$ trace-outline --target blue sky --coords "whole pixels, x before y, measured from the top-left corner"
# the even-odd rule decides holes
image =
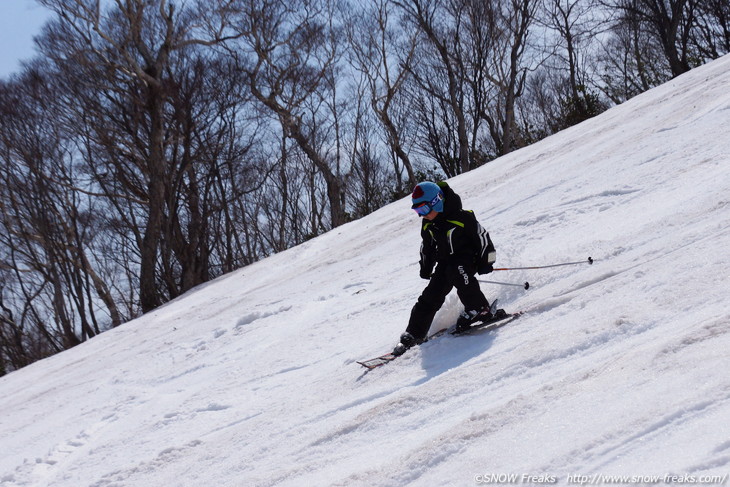
[[[20,61],[30,59],[36,55],[33,41],[33,37],[39,33],[42,26],[51,16],[51,12],[43,7],[39,6],[34,0],[0,0],[0,78],[6,78],[10,75],[20,70]]]

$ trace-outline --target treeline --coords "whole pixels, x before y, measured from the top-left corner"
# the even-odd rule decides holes
[[[0,87],[0,375],[68,348],[150,310],[215,277],[302,242],[405,195],[419,179],[455,176],[581,121],[707,61],[730,52],[730,4],[725,0],[330,0],[38,0],[56,14],[35,40],[40,53]]]

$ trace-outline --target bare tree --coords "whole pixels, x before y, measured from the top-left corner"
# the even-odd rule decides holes
[[[639,19],[630,13],[626,13],[612,26],[609,37],[602,44],[597,58],[601,66],[601,79],[597,83],[606,96],[613,102],[618,104],[671,78],[671,73],[662,61],[661,47],[656,41],[655,37],[647,33]]]
[[[557,33],[561,51],[558,55],[567,66],[568,74],[567,78],[571,96],[577,100],[580,96],[581,86],[586,86],[588,74],[582,68],[583,64],[581,60],[589,55],[588,45],[597,33],[597,15],[595,11],[599,6],[596,0],[547,0],[545,7],[545,25]]]
[[[457,153],[453,155],[456,160],[457,173],[469,171],[470,165],[470,148],[464,92],[464,66],[457,44],[460,33],[459,19],[461,14],[461,6],[457,4],[447,4],[448,0],[394,0],[394,4],[400,7],[414,25],[420,30],[429,46],[433,47],[433,57],[429,58],[439,64],[413,66],[412,72],[422,95],[415,98],[421,102],[420,113],[424,115],[423,121],[429,123],[429,110],[432,115],[437,107],[431,101],[448,110],[446,121],[451,119]],[[441,149],[440,140],[443,135],[434,125],[426,125],[434,154],[450,176],[452,171],[451,155]],[[456,20],[449,25],[449,18]],[[454,7],[450,12],[448,7]]]
[[[715,59],[730,52],[730,1],[726,0],[707,0],[696,3],[696,27],[693,32],[692,37],[693,44],[699,53],[706,59]]]
[[[116,298],[103,276],[98,261],[93,257],[99,222],[95,215],[98,208],[88,196],[76,189],[80,177],[73,162],[74,146],[61,129],[57,121],[61,115],[53,101],[60,95],[43,64],[36,63],[13,81],[0,89],[0,157],[3,162],[0,174],[0,215],[2,260],[0,267],[7,279],[2,286],[2,344],[14,367],[77,344],[100,333],[104,329],[121,324],[124,318],[117,305]]]
[[[647,28],[661,46],[666,61],[673,76],[677,76],[688,71],[693,67],[690,57],[690,38],[695,19],[697,0],[611,0],[605,3],[609,8],[616,9],[622,12],[625,17],[639,22]]]
[[[546,0],[544,11],[541,15],[541,22],[555,36],[554,53],[550,53],[550,59],[545,63],[546,69],[543,70],[543,83],[548,82],[553,93],[556,107],[548,124],[550,132],[557,131],[580,122],[597,114],[604,110],[605,106],[591,87],[595,85],[596,73],[590,62],[594,57],[594,41],[605,25],[607,12],[601,12],[599,3],[595,0]],[[533,86],[533,90],[541,91],[540,86]]]
[[[415,30],[407,31],[396,27],[397,18],[393,0],[377,0],[362,5],[362,10],[350,16],[347,28],[351,64],[363,77],[367,85],[370,105],[381,123],[386,136],[386,142],[407,173],[407,188],[412,188],[417,183],[413,164],[407,150],[404,135],[407,117],[401,117],[403,104],[402,86],[408,76],[415,58],[416,48],[419,37]],[[399,189],[403,188],[399,169],[396,165],[395,172]],[[401,114],[397,112],[401,107]]]
[[[318,170],[325,182],[330,212],[331,226],[336,227],[346,222],[344,182],[346,171],[336,153],[322,146],[332,122],[323,111],[323,101],[329,97],[325,92],[337,84],[333,80],[339,58],[340,31],[335,22],[332,0],[241,0],[238,12],[239,16],[234,29],[241,42],[229,51],[236,59],[254,97],[275,115],[275,119],[284,127],[286,136],[293,140]]]
[[[99,148],[93,156],[102,156],[101,148],[106,147],[105,160],[109,163],[108,170],[94,171],[99,183],[103,185],[105,176],[113,175],[115,185],[121,185],[123,197],[141,202],[133,217],[139,253],[139,297],[142,310],[149,311],[163,302],[160,290],[160,271],[169,266],[163,236],[171,221],[166,221],[166,210],[180,175],[185,173],[185,156],[178,160],[179,165],[171,167],[170,120],[170,105],[179,81],[175,79],[173,66],[179,56],[194,47],[215,44],[223,39],[207,37],[196,31],[194,20],[198,12],[184,6],[179,9],[167,0],[112,0],[104,8],[99,0],[39,0],[42,4],[56,12],[59,20],[49,25],[41,44],[47,57],[54,59],[66,78],[69,90],[82,101],[80,118],[94,121],[89,133]],[[205,278],[205,273],[187,266],[183,282],[183,290]],[[124,212],[123,204],[116,203],[120,212]],[[175,288],[168,281],[167,288]]]
[[[499,39],[493,55],[494,75],[491,80],[499,90],[499,100],[496,112],[482,114],[488,122],[498,155],[507,154],[517,147],[521,147],[525,143],[517,141],[517,128],[516,111],[517,101],[524,93],[526,80],[533,58],[525,56],[528,48],[530,29],[535,21],[539,0],[508,0],[501,6],[499,22]]]

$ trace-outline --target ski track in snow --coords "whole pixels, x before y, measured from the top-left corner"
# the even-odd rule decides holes
[[[730,271],[730,137],[730,56],[725,56],[588,121],[450,181],[496,242],[499,266],[528,266],[594,257],[595,263],[543,270],[500,273],[497,280],[532,283],[529,291],[483,284],[484,293],[507,309],[527,312],[503,328],[466,337],[443,336],[376,370],[366,371],[354,362],[391,350],[407,321],[410,309],[426,282],[418,278],[418,224],[404,199],[310,241],[204,285],[149,314],[68,351],[0,378],[0,486],[74,487],[199,486],[473,486],[479,474],[553,475],[564,485],[568,475],[730,474],[730,313],[727,305]],[[453,323],[461,308],[453,293],[435,319],[431,331]]]

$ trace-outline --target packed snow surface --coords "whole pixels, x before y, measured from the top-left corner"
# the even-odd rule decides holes
[[[482,279],[531,284],[530,290],[486,283],[481,288],[509,311],[525,310],[527,314],[503,328],[466,337],[445,336],[412,350],[396,361],[369,372],[355,362],[392,350],[425,283],[418,277],[419,221],[405,199],[306,243],[203,285],[176,301],[71,350],[0,378],[0,485],[7,486],[109,487],[158,486],[465,486],[492,483],[531,485],[617,482],[640,484],[701,482],[727,486],[730,463],[730,59],[726,56],[646,93],[595,118],[449,181],[495,240],[499,267],[529,266],[595,259],[595,263],[528,271],[496,272]],[[461,308],[453,293],[435,319],[432,330],[453,323]]]

